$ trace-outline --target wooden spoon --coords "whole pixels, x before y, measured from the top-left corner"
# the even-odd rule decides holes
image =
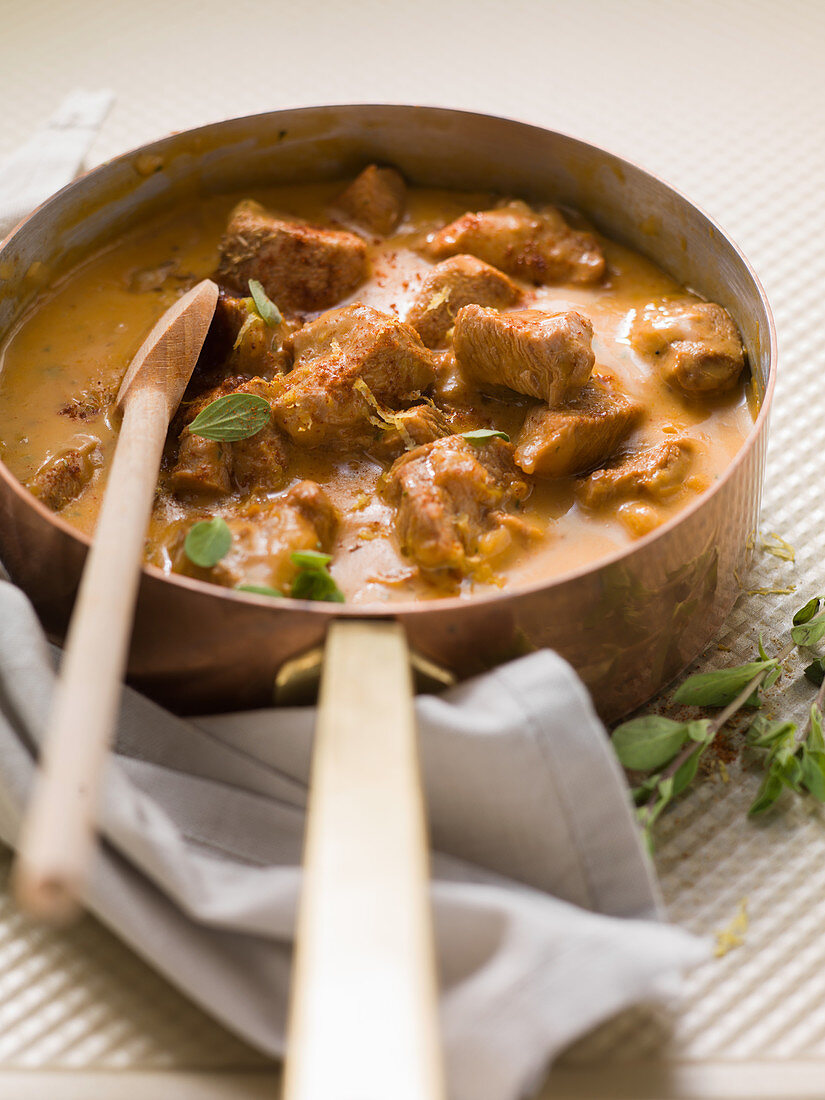
[[[67,920],[79,911],[79,899],[93,852],[98,789],[119,704],[147,527],[166,433],[197,361],[217,304],[218,287],[206,279],[182,297],[162,316],[138,351],[124,377],[116,400],[123,417],[99,519],[77,596],[34,789],[22,827],[14,876],[17,900],[32,915],[52,921]]]

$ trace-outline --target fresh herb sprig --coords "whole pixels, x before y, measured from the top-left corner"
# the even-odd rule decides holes
[[[815,658],[805,669],[805,677],[820,687],[803,728],[787,720],[770,721],[757,714],[746,733],[746,747],[760,758],[766,774],[748,814],[756,817],[774,804],[784,789],[807,794],[825,803],[825,737],[823,733],[823,709],[825,705],[825,656],[812,650],[825,636],[825,599],[815,596],[793,615],[790,640],[773,659],[769,657],[759,639],[759,659],[742,665],[689,677],[677,690],[672,698],[676,704],[723,708],[712,718],[678,722],[655,714],[636,718],[617,727],[611,739],[620,762],[631,772],[647,773],[632,790],[638,816],[650,842],[652,826],[670,802],[690,784],[698,772],[699,760],[726,724],[742,707],[760,707],[762,691],[769,689],[781,675],[781,666],[797,646]]]

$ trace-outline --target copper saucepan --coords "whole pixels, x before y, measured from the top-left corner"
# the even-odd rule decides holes
[[[439,1093],[436,1044],[431,1033],[433,987],[425,958],[432,952],[423,909],[423,829],[409,754],[414,752],[413,727],[403,703],[409,692],[407,643],[422,664],[463,677],[539,647],[553,647],[577,668],[605,718],[615,718],[644,701],[695,657],[719,629],[737,595],[757,521],[776,359],[776,338],[770,310],[758,280],[735,245],[695,206],[665,184],[616,156],[564,135],[506,119],[436,108],[357,105],[281,111],[223,122],[175,135],[118,158],[70,185],[33,214],[0,248],[0,336],[22,317],[47,277],[55,276],[138,222],[197,195],[352,175],[370,160],[395,164],[412,183],[498,191],[577,207],[603,232],[650,257],[680,282],[728,308],[742,331],[761,408],[753,429],[735,459],[710,490],[653,533],[587,567],[512,591],[498,591],[468,601],[449,599],[368,608],[255,597],[144,567],[129,663],[130,681],[162,702],[184,712],[267,704],[277,678],[282,684],[317,665],[314,655],[330,633],[318,739],[356,745],[335,782],[368,798],[383,786],[407,802],[405,823],[390,805],[375,804],[354,828],[368,832],[383,811],[400,826],[367,869],[356,860],[314,907],[317,917],[364,871],[404,929],[395,946],[385,945],[397,985],[382,986],[379,962],[373,1000],[402,1007],[371,1017],[379,1030],[385,1014],[395,1027],[383,1044],[387,1058],[371,1085],[353,1075],[362,1096],[378,1096],[402,1064],[409,1069],[408,1096],[433,1098]],[[0,554],[12,577],[30,596],[50,634],[63,637],[89,540],[34,499],[0,464]],[[314,996],[293,1008],[293,1017],[307,1019],[331,1006],[339,1021],[348,1008],[338,995],[354,981],[339,944],[304,915],[301,930],[312,944],[300,985]],[[300,1083],[287,1084],[290,1098],[339,1094],[306,1066],[334,1065],[337,1079],[346,1051],[306,1047]],[[318,845],[314,859],[340,869],[332,818],[322,822],[311,817],[308,846]],[[381,954],[382,944],[367,941],[359,918],[354,952]],[[415,941],[406,974],[394,968],[403,944]],[[405,1054],[392,1045],[402,1029],[413,1038]],[[413,875],[393,877],[396,866],[417,863]],[[315,767],[312,796],[329,778]],[[400,739],[385,736],[389,727],[406,729]],[[332,1019],[320,1031],[342,1033]]]
[[[371,608],[268,600],[144,568],[129,664],[130,682],[166,704],[188,713],[269,703],[275,676],[290,659],[321,645],[332,619],[397,619],[417,653],[464,677],[536,648],[553,647],[577,668],[605,718],[612,719],[640,704],[692,660],[716,633],[736,598],[758,512],[776,360],[775,329],[764,291],[740,251],[711,220],[675,190],[626,161],[573,138],[515,121],[446,109],[361,105],[288,110],[227,121],[169,137],[103,165],[69,186],[33,214],[0,248],[0,334],[14,326],[42,285],[44,271],[61,271],[139,221],[173,204],[200,195],[270,184],[343,177],[373,160],[396,164],[412,182],[515,193],[530,199],[559,201],[580,209],[600,230],[650,257],[677,280],[729,308],[743,335],[761,406],[754,428],[735,459],[714,486],[661,528],[592,565],[512,591],[496,591],[469,601],[449,599]],[[49,633],[62,638],[89,540],[35,500],[0,464],[0,553],[14,580],[30,595]],[[159,163],[163,169],[147,177],[145,166]]]

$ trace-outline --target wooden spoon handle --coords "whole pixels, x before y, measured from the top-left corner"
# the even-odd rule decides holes
[[[419,774],[409,655],[403,627],[390,622],[338,621],[329,628],[314,749],[305,852],[305,878],[300,906],[284,1092],[285,1100],[401,1100],[439,1100],[444,1095],[438,1033],[437,992],[428,884],[428,850]]]
[[[62,670],[56,688],[46,740],[41,752],[41,769],[20,838],[14,881],[19,902],[31,914],[49,920],[67,919],[76,912],[78,895],[91,857],[99,783],[120,699],[147,524],[168,424],[167,396],[161,388],[142,387],[127,403],[95,536],[81,582],[67,638]]]

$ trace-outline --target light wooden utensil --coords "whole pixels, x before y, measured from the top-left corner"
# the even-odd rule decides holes
[[[300,903],[283,1100],[409,1100],[441,1100],[444,1094],[438,1024],[437,991],[428,880],[428,848],[419,770],[409,652],[404,629],[399,623],[351,620],[332,623],[328,631],[313,755],[304,861],[304,884]]]
[[[24,909],[43,920],[64,921],[79,911],[79,899],[93,852],[99,786],[120,698],[147,526],[166,433],[195,365],[217,305],[218,287],[206,279],[181,298],[161,317],[135,356],[123,380],[116,400],[123,417],[100,514],[75,604],[35,786],[22,827],[14,877],[17,899]]]

